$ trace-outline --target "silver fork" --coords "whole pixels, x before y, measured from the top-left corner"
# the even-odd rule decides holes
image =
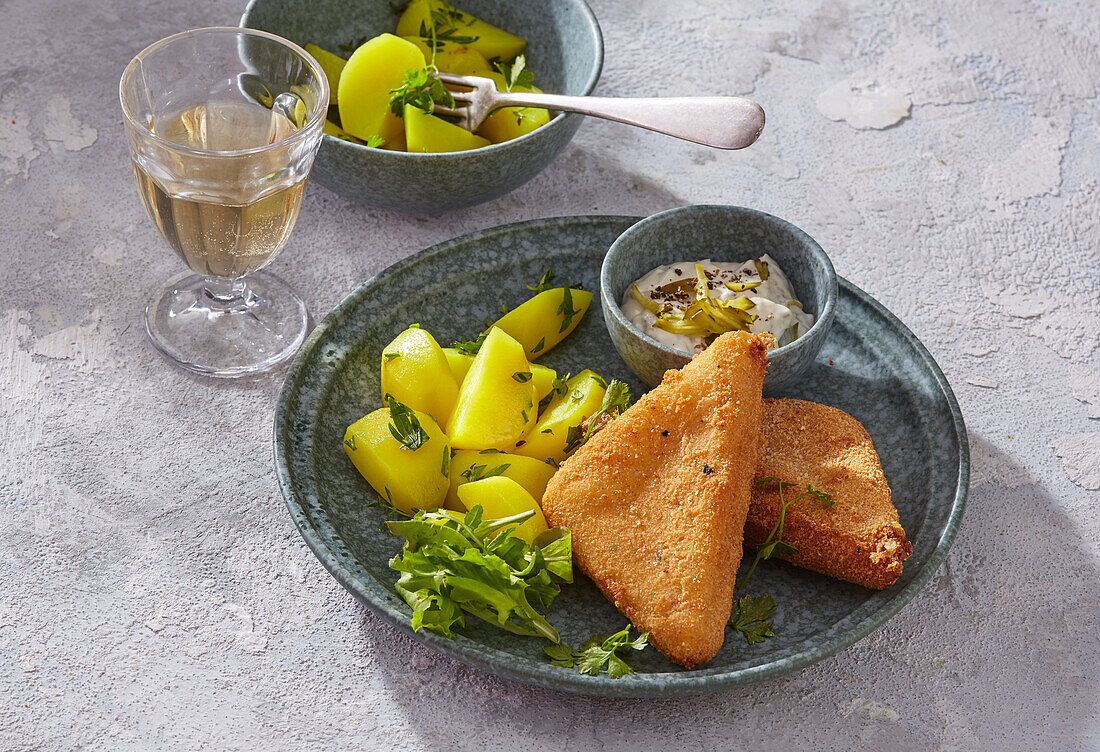
[[[764,125],[765,117],[763,109],[754,101],[739,97],[690,97],[622,98],[571,96],[530,92],[499,92],[493,79],[478,76],[458,75],[440,72],[438,76],[454,97],[457,106],[451,108],[435,104],[434,113],[457,117],[459,126],[467,130],[476,130],[491,112],[501,107],[526,106],[579,113],[641,127],[697,143],[724,149],[739,149],[747,147],[756,141]],[[457,90],[453,87],[466,87],[468,91]]]

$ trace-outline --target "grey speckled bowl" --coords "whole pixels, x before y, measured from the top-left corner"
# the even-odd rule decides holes
[[[325,135],[313,168],[313,179],[346,198],[378,207],[411,211],[437,212],[470,206],[498,198],[533,178],[565,147],[579,127],[581,115],[558,113],[548,124],[518,139],[471,151],[441,154],[404,153],[370,148]],[[572,95],[587,95],[595,88],[603,63],[603,38],[597,20],[584,0],[459,0],[457,7],[527,39],[526,61],[544,91]],[[386,0],[250,0],[239,25],[271,32],[303,45],[309,42],[338,53],[338,46],[363,36],[394,32],[399,5]]]
[[[788,345],[770,351],[764,390],[770,393],[794,382],[816,357],[832,323],[837,297],[837,277],[828,255],[809,235],[790,223],[767,213],[742,207],[714,205],[694,205],[661,212],[633,225],[612,244],[602,264],[600,283],[603,314],[613,343],[625,362],[643,382],[652,387],[659,383],[666,369],[679,369],[692,357],[688,353],[669,347],[646,335],[623,315],[619,304],[631,284],[656,267],[676,261],[710,259],[717,261],[744,261],[768,252],[785,272],[805,310],[816,317],[811,330]]]

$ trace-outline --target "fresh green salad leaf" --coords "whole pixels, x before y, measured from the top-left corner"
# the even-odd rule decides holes
[[[758,596],[745,596],[739,599],[735,599],[728,624],[736,631],[742,634],[750,645],[762,642],[766,639],[774,636],[773,623],[769,620],[776,612],[776,604],[772,595],[762,595]]]
[[[532,546],[511,533],[534,512],[529,511],[504,519],[482,520],[482,507],[476,506],[462,518],[442,510],[420,511],[411,519],[386,522],[388,529],[407,540],[401,554],[390,559],[389,566],[401,574],[394,588],[413,610],[411,623],[414,630],[425,629],[453,639],[453,629],[465,626],[465,614],[471,614],[514,634],[542,637],[558,644],[560,637],[542,613],[560,593],[559,581],[572,582],[571,539],[567,531],[545,531]]]
[[[544,652],[549,658],[552,664],[575,669],[581,674],[597,675],[602,672],[614,679],[636,671],[618,653],[625,649],[642,650],[647,646],[648,633],[643,633],[633,640],[629,639],[630,625],[628,624],[623,630],[609,637],[602,635],[595,635],[586,640],[576,652],[564,645],[544,646]]]

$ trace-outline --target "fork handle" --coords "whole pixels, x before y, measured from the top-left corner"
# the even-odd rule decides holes
[[[578,113],[633,125],[697,143],[724,149],[742,149],[755,142],[763,129],[766,115],[760,105],[749,99],[738,97],[677,97],[643,98],[583,97],[550,94],[514,93],[498,93],[493,108],[500,106],[531,106]]]

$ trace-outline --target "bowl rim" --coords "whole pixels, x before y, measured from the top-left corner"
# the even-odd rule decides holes
[[[741,206],[717,204],[696,204],[666,210],[649,216],[625,230],[610,246],[601,265],[600,279],[601,297],[617,322],[633,335],[652,347],[667,354],[690,359],[694,354],[667,345],[646,334],[627,318],[621,309],[621,304],[612,291],[609,277],[614,255],[622,248],[622,243],[641,232],[651,229],[650,225],[658,224],[677,216],[717,211],[741,217],[750,216],[763,219],[777,225],[790,232],[809,248],[810,255],[817,257],[825,266],[828,277],[825,303],[814,323],[806,333],[784,346],[771,349],[768,354],[769,360],[794,351],[825,334],[833,319],[838,297],[838,284],[836,271],[828,254],[809,234],[789,221],[763,211]]]
[[[559,111],[548,123],[517,138],[483,147],[455,152],[441,152],[437,153],[396,151],[370,147],[341,139],[326,133],[322,133],[322,144],[332,143],[341,148],[349,148],[367,153],[390,155],[395,159],[415,159],[440,158],[457,160],[468,158],[472,155],[504,150],[537,137],[549,128],[560,128],[567,117],[577,115]],[[579,8],[594,38],[596,52],[594,66],[579,96],[587,96],[594,90],[602,73],[605,54],[605,46],[601,27],[595,14],[585,0],[567,0]],[[239,22],[240,28],[253,29],[249,24],[249,18],[255,7],[266,0],[249,0]],[[312,61],[312,56],[305,53]]]

